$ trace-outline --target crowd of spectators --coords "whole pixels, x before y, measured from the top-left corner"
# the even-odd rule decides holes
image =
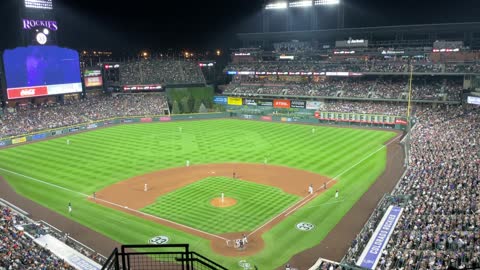
[[[138,85],[169,84],[195,84],[199,83],[203,84],[206,82],[202,72],[196,62],[191,61],[171,60],[149,59],[143,59],[132,62],[128,62],[122,65],[120,69],[120,83],[123,85]]]
[[[412,72],[421,73],[480,73],[480,63],[476,62],[464,63],[434,63],[428,60],[408,59],[399,58],[394,60],[390,59],[353,59],[338,61],[329,60],[329,61],[312,60],[292,61],[262,61],[242,63],[232,63],[225,68],[225,71],[274,72],[346,72],[379,73],[410,73],[410,66],[414,67]]]
[[[321,110],[329,112],[341,112],[354,113],[377,114],[399,116],[405,116],[406,114],[407,108],[405,103],[388,102],[356,101],[329,100],[328,100],[323,103]]]
[[[359,98],[382,99],[399,99],[404,100],[408,99],[408,77],[369,77],[349,78],[337,77],[327,78],[321,81],[315,82],[309,82],[305,80],[293,81],[288,81],[260,78],[257,80],[249,75],[244,82],[241,78],[241,76],[237,76],[233,82],[225,89],[224,94],[249,95],[258,95],[265,94],[283,96],[309,96]],[[459,101],[461,97],[461,92],[463,88],[462,82],[456,79],[450,79],[432,78],[428,78],[414,79],[412,83],[412,100],[440,100]]]
[[[93,98],[67,101],[63,104],[30,104],[23,108],[19,108],[6,110],[0,117],[0,138],[23,134],[48,129],[91,122],[91,121],[116,117],[127,116],[164,115],[164,109],[168,108],[167,100],[164,95],[156,94],[136,94],[126,95],[108,96],[100,96]]]
[[[480,116],[479,107],[459,107],[445,108],[421,108],[416,112],[417,123],[411,133],[411,145],[407,171],[394,191],[395,195],[405,195],[411,198],[406,204],[402,215],[380,259],[377,269],[447,269],[450,265],[459,269],[480,267],[480,190],[478,186],[480,178],[480,146],[478,140],[480,136]],[[366,242],[383,215],[374,215],[364,230],[354,241],[347,255],[346,262],[353,264],[362,250],[361,244]],[[382,206],[375,211],[382,212]]]
[[[27,223],[25,219],[7,207],[0,206],[0,269],[3,270],[57,270],[71,270],[75,269],[61,259],[57,257],[48,250],[36,244],[30,237],[26,236],[21,227],[16,227]]]

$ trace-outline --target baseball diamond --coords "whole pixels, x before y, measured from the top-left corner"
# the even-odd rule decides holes
[[[123,125],[76,134],[68,137],[72,143],[67,146],[61,138],[0,150],[0,173],[19,193],[56,212],[122,243],[135,242],[146,242],[159,235],[169,237],[169,243],[191,243],[194,248],[227,267],[236,266],[239,257],[246,258],[259,267],[274,268],[281,265],[293,255],[317,245],[361,197],[385,170],[387,153],[386,142],[398,137],[395,132],[386,131],[316,126],[316,132],[312,136],[311,125],[300,125],[224,119],[181,122],[182,132],[178,130],[179,122]],[[237,201],[236,205],[222,209],[210,206],[210,200],[220,196],[221,192]],[[233,249],[229,242],[239,238],[245,233],[250,239],[243,250]],[[315,229],[302,231],[294,227],[301,222],[313,224]],[[75,207],[75,214],[69,217],[64,208],[70,200]],[[309,184],[314,186],[315,194],[308,194]],[[335,198],[335,190],[342,190],[340,198]],[[279,255],[274,251],[280,249],[287,251]],[[190,160],[191,166],[185,166],[185,160]],[[289,247],[291,240],[299,244]],[[264,157],[268,157],[268,164],[264,164]],[[148,191],[144,191],[144,184],[148,184]],[[96,199],[90,195],[96,191]],[[236,177],[230,178],[235,171]]]

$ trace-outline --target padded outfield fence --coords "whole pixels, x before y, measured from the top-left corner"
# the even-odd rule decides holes
[[[167,115],[122,117],[99,120],[72,126],[44,130],[23,135],[0,138],[0,148],[49,138],[59,136],[63,136],[82,131],[92,130],[98,128],[111,126],[121,124],[142,123],[163,122],[190,120],[219,119],[224,118],[232,118],[250,120],[256,120],[270,122],[285,122],[311,124],[330,124],[359,127],[394,129],[404,130],[404,126],[392,122],[391,124],[360,121],[355,121],[351,122],[338,118],[320,119],[315,117],[311,112],[307,112],[292,114],[284,114],[264,115],[265,112],[243,108],[242,110],[230,110],[226,112],[189,114],[184,114],[165,116]],[[332,113],[332,116],[344,118],[348,116],[357,119],[367,119],[367,117],[374,117],[379,118],[384,116],[361,114],[346,114]],[[397,117],[388,117],[393,121]]]
[[[102,270],[135,270],[133,269],[158,270],[166,269],[173,270],[212,270],[210,269],[219,270],[228,269],[195,252],[189,251],[189,244],[166,244],[164,245],[123,245],[119,251],[116,247],[102,268]]]

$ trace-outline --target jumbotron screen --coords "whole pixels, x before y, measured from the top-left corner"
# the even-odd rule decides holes
[[[7,95],[9,99],[27,98],[51,95],[82,92],[82,88],[80,72],[79,55],[77,51],[65,48],[61,48],[56,46],[31,46],[27,47],[21,47],[10,50],[5,50],[3,57],[7,89]]]
[[[25,7],[28,8],[41,9],[45,9],[52,10],[53,8],[52,0],[25,0]]]
[[[103,81],[101,71],[100,69],[86,69],[84,72],[84,79],[85,87],[89,88],[92,87],[99,87],[103,85]]]

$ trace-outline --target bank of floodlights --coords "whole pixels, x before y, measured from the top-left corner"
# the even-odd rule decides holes
[[[265,9],[269,10],[272,9],[278,9],[297,8],[306,7],[319,6],[323,6],[336,5],[340,4],[340,0],[296,0],[294,1],[287,2],[287,1],[274,2],[270,3],[265,6]]]
[[[304,7],[311,7],[312,5],[312,0],[303,0],[301,1],[294,1],[289,3],[289,7],[291,8]]]
[[[275,3],[271,3],[266,5],[265,9],[286,9],[288,6],[287,2],[277,2]]]
[[[340,0],[314,0],[314,5],[317,6],[332,5],[336,5],[340,4]]]

